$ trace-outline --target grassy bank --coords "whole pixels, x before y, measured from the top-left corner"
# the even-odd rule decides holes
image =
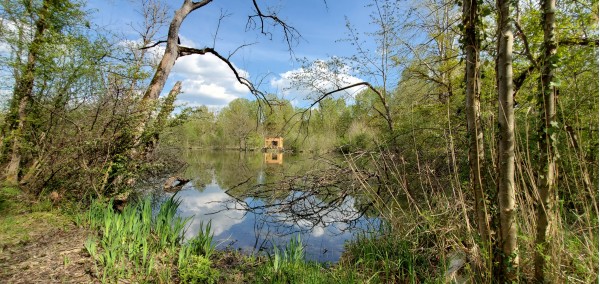
[[[73,222],[73,206],[58,207],[49,200],[44,198],[38,199],[23,193],[17,188],[0,186],[0,283],[94,283],[94,279],[88,272],[92,265],[92,261],[86,256],[81,253],[85,239],[90,232],[86,229],[75,226]]]
[[[305,261],[303,240],[294,236],[284,247],[273,247],[267,254],[246,255],[236,251],[216,251],[212,243],[211,223],[203,224],[198,234],[190,240],[184,241],[182,237],[189,220],[177,216],[178,200],[170,199],[160,204],[153,204],[149,198],[130,203],[120,211],[115,210],[110,202],[96,200],[84,209],[68,203],[58,206],[47,200],[28,197],[15,188],[5,187],[0,189],[0,283],[56,282],[99,283],[131,282],[136,283],[446,283],[453,278],[458,282],[467,281],[474,283],[487,282],[478,270],[485,265],[476,246],[471,246],[473,234],[461,221],[462,204],[454,203],[443,194],[430,196],[430,202],[441,206],[406,208],[394,215],[384,216],[387,223],[379,232],[359,235],[346,245],[344,254],[336,265]],[[595,276],[587,266],[591,261],[582,257],[589,254],[582,242],[585,238],[572,235],[565,245],[569,246],[568,252],[579,255],[565,271],[573,278],[593,280]],[[394,208],[403,208],[400,203]]]
[[[274,247],[267,255],[247,255],[234,251],[216,251],[212,243],[211,223],[204,224],[197,236],[184,242],[182,236],[188,221],[175,215],[179,203],[173,198],[157,206],[148,199],[126,205],[121,212],[115,211],[110,202],[95,201],[85,210],[75,210],[76,206],[65,204],[58,206],[47,200],[38,201],[26,196],[17,189],[4,187],[0,191],[0,254],[5,261],[1,266],[0,280],[5,283],[66,281],[87,283],[92,282],[114,283],[123,281],[139,283],[361,283],[418,282],[417,274],[420,259],[412,255],[410,245],[377,235],[363,235],[347,245],[347,251],[339,263],[334,265],[306,261],[304,255],[304,245],[299,237],[293,237],[285,247]],[[45,263],[36,262],[41,257]],[[431,282],[438,282],[434,276]]]
[[[9,247],[22,245],[28,243],[37,234],[50,228],[61,228],[66,229],[70,223],[69,217],[60,210],[54,207],[52,203],[48,200],[34,200],[23,194],[19,189],[12,187],[0,187],[0,253]]]
[[[212,242],[211,223],[203,224],[197,236],[184,242],[182,237],[189,219],[184,219],[176,215],[179,202],[172,198],[154,208],[150,199],[144,199],[134,204],[127,205],[122,212],[115,212],[110,203],[94,202],[89,210],[78,217],[76,221],[98,233],[89,237],[85,244],[85,251],[95,260],[95,276],[103,282],[117,282],[123,280],[145,283],[164,283],[175,282],[186,283],[241,283],[363,283],[368,281],[371,276],[358,273],[353,268],[340,265],[330,266],[314,262],[307,262],[304,257],[304,246],[300,238],[294,238],[283,248],[273,247],[272,251],[265,255],[244,255],[235,251],[216,251]]]

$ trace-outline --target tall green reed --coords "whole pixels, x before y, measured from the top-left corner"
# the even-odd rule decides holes
[[[178,217],[177,212],[180,202],[173,196],[161,204],[155,211],[150,198],[143,199],[136,203],[127,205],[121,213],[113,211],[112,202],[104,203],[96,200],[91,205],[84,218],[89,226],[100,233],[97,241],[93,238],[87,239],[85,247],[102,269],[102,282],[118,281],[119,279],[132,278],[138,281],[159,281],[173,277],[171,271],[174,260],[178,260],[178,266],[186,262],[185,260],[191,256],[201,254],[208,258],[214,250],[210,222],[206,227],[202,226],[199,235],[192,239],[189,244],[183,244],[183,240],[185,229],[191,218]]]

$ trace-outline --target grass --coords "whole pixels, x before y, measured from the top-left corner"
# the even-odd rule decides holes
[[[272,251],[265,256],[242,256],[233,252],[215,252],[212,242],[211,223],[201,224],[201,229],[194,238],[184,243],[182,239],[184,229],[188,221],[177,216],[178,201],[171,199],[161,205],[154,216],[151,200],[145,199],[136,204],[126,206],[122,213],[114,212],[110,203],[94,202],[83,221],[100,232],[96,237],[88,239],[85,244],[86,251],[96,260],[98,277],[104,282],[113,282],[123,280],[139,282],[224,283],[248,282],[253,283],[387,283],[392,282],[417,283],[416,267],[425,263],[422,259],[414,255],[413,244],[377,235],[361,235],[353,242],[348,244],[345,259],[336,265],[324,264],[305,260],[304,245],[300,236],[294,237],[283,247],[273,246]]]
[[[363,235],[348,245],[344,260],[335,265],[305,261],[304,244],[299,236],[290,239],[289,243],[283,247],[274,246],[271,253],[264,255],[244,255],[236,251],[215,251],[213,243],[212,222],[201,224],[201,229],[195,237],[185,243],[182,237],[188,220],[177,216],[179,202],[171,198],[158,207],[154,207],[150,199],[144,199],[134,204],[128,204],[121,213],[114,211],[110,202],[93,201],[84,213],[76,214],[71,205],[67,211],[55,208],[51,204],[40,202],[32,208],[28,203],[16,202],[21,195],[19,190],[12,188],[3,188],[0,192],[0,219],[0,240],[13,240],[17,242],[27,242],[30,228],[66,226],[73,223],[93,230],[83,244],[83,248],[94,261],[95,277],[105,283],[124,281],[139,283],[241,283],[385,283],[389,280],[410,279],[406,277],[393,277],[399,271],[397,256],[389,252],[399,249],[390,239],[380,239],[373,235]],[[60,259],[63,266],[67,266],[74,261],[67,256]]]
[[[106,203],[94,201],[82,220],[99,234],[88,239],[85,244],[86,251],[96,260],[98,277],[104,282],[113,282],[126,279],[138,282],[172,282],[180,276],[192,282],[203,283],[214,283],[219,276],[218,272],[211,267],[210,256],[214,250],[210,228],[210,223],[200,231],[198,235],[186,244],[183,243],[184,230],[190,218],[177,217],[177,209],[180,202],[172,198],[161,204],[155,212],[150,198],[146,198],[135,204],[128,204],[120,213],[114,211],[110,202]]]
[[[364,276],[356,273],[352,267],[341,265],[330,266],[321,263],[306,261],[304,255],[304,246],[300,236],[290,239],[289,243],[283,248],[274,246],[272,252],[268,254],[268,260],[262,263],[257,267],[255,283],[363,283],[370,282]]]
[[[9,246],[28,243],[33,235],[47,228],[58,228],[65,227],[70,223],[70,219],[62,213],[59,209],[53,208],[52,204],[48,201],[34,201],[27,198],[19,189],[12,187],[0,187],[0,251],[1,253],[5,246]]]

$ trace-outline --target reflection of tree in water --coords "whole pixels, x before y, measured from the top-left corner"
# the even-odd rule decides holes
[[[224,210],[237,210],[241,207],[244,211],[252,213],[259,217],[258,222],[270,229],[272,233],[280,236],[300,232],[307,232],[317,229],[321,230],[329,226],[334,226],[336,230],[340,234],[350,229],[360,226],[369,207],[364,197],[357,190],[356,182],[350,169],[343,167],[331,160],[321,159],[315,162],[311,170],[297,168],[298,172],[288,170],[284,171],[279,171],[275,168],[266,167],[264,182],[253,185],[240,185],[227,191],[227,193],[234,198],[224,202]]]
[[[261,158],[254,154],[248,154],[243,152],[201,151],[192,151],[186,155],[186,161],[188,165],[184,176],[193,180],[196,189],[202,191],[205,185],[211,183],[214,177],[219,185],[225,189],[247,182],[251,182],[255,183],[256,173],[260,171],[262,164]]]
[[[188,162],[189,167],[184,176],[194,179],[198,177],[203,181],[195,183],[196,189],[204,195],[183,192],[188,201],[188,214],[205,217],[196,218],[197,223],[208,218],[217,220],[221,227],[226,227],[219,238],[222,246],[228,246],[258,250],[273,247],[269,243],[273,241],[280,245],[288,240],[290,234],[300,233],[312,240],[310,254],[319,258],[330,249],[335,249],[329,255],[334,255],[340,252],[343,241],[352,237],[348,232],[355,228],[370,228],[378,226],[369,222],[378,222],[376,216],[369,216],[370,201],[359,189],[362,181],[357,179],[357,174],[348,168],[342,156],[311,158],[305,155],[286,155],[284,164],[269,164],[265,162],[263,153],[213,152],[194,151],[190,153]],[[364,179],[373,179],[373,176],[363,173]],[[320,251],[319,241],[324,249]],[[327,260],[337,260],[337,256]],[[335,238],[331,235],[340,235]]]

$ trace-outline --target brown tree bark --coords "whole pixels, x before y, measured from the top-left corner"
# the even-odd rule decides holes
[[[480,99],[480,63],[479,52],[480,48],[479,5],[478,0],[463,0],[463,15],[462,19],[465,30],[465,41],[464,46],[466,57],[466,67],[465,71],[466,89],[466,105],[467,129],[469,144],[470,185],[475,198],[475,209],[479,234],[486,252],[491,256],[491,240],[489,219],[489,215],[486,203],[485,187],[483,183],[482,170],[485,159],[483,132],[481,124]],[[489,256],[489,261],[493,258]]]
[[[27,118],[27,110],[33,95],[33,91],[35,75],[34,74],[38,58],[40,54],[43,41],[43,36],[48,26],[47,19],[49,15],[50,6],[52,3],[48,0],[44,0],[41,9],[37,14],[38,18],[35,22],[35,30],[34,37],[29,46],[29,51],[26,65],[16,81],[12,101],[11,112],[13,112],[13,121],[9,121],[9,129],[11,140],[10,160],[7,165],[5,176],[7,182],[15,184],[19,182],[19,175],[21,168],[21,163],[22,155],[21,150],[23,142],[23,133],[25,129],[25,122]]]
[[[167,38],[165,51],[157,69],[148,88],[144,94],[142,101],[157,100],[169,75],[171,70],[174,65],[176,60],[179,56],[178,40],[180,27],[187,15],[197,9],[209,4],[213,0],[207,0],[196,2],[189,0],[185,0],[181,7],[177,10],[170,24]]]
[[[499,127],[498,150],[498,197],[500,216],[500,243],[502,255],[500,279],[502,283],[517,281],[519,262],[517,239],[517,230],[515,200],[515,158],[514,151],[515,147],[514,122],[513,77],[512,59],[514,38],[513,34],[514,26],[511,17],[511,11],[514,4],[512,0],[497,0],[498,22],[498,30],[497,47],[498,53],[496,61],[498,97],[498,121]]]
[[[172,68],[180,54],[178,41],[179,37],[179,29],[185,18],[192,12],[212,2],[212,0],[205,0],[197,2],[189,0],[184,0],[182,5],[175,13],[169,27],[165,50],[162,58],[148,87],[141,100],[139,110],[141,117],[140,121],[134,135],[135,143],[139,143],[142,136],[151,113],[151,107],[159,97],[167,80]]]
[[[539,283],[544,283],[548,281],[548,277],[546,277],[546,259],[549,255],[550,247],[547,237],[550,233],[552,224],[552,196],[555,189],[555,171],[556,165],[555,161],[557,157],[555,149],[555,136],[558,130],[556,118],[556,90],[553,84],[555,70],[555,66],[557,59],[557,42],[555,32],[555,22],[556,0],[541,0],[540,5],[542,9],[541,21],[544,32],[543,52],[541,66],[541,91],[539,99],[539,107],[541,126],[539,133],[541,152],[539,164],[540,167],[538,180],[537,221],[535,267],[535,280]]]

